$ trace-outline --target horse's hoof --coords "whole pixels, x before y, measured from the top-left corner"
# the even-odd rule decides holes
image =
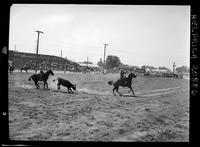
[[[118,92],[119,96],[123,96],[121,95],[123,94],[119,93]]]

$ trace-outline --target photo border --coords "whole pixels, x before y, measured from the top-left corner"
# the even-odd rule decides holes
[[[197,8],[198,4],[190,1],[175,1],[177,0],[169,1],[164,1],[152,0],[148,2],[141,0],[137,0],[132,2],[125,0],[116,1],[108,0],[18,0],[8,1],[5,5],[3,9],[4,13],[1,23],[3,27],[3,31],[2,36],[0,47],[1,47],[1,56],[0,60],[1,68],[1,77],[3,77],[3,81],[1,85],[1,97],[3,101],[2,106],[2,125],[3,131],[2,135],[3,145],[88,145],[112,145],[116,142],[82,142],[83,141],[78,142],[70,141],[71,142],[59,141],[13,141],[9,140],[9,131],[8,108],[8,69],[8,64],[9,32],[9,27],[10,7],[14,4],[97,4],[102,5],[100,4],[123,5],[189,5],[191,9],[190,30],[190,111],[189,144],[198,144],[199,140],[198,135],[196,135],[198,132],[200,122],[198,118],[199,114],[198,115],[199,110],[197,109],[199,104],[200,104],[198,99],[199,91],[199,81],[198,76],[199,66],[197,63],[199,62],[199,58],[198,54],[199,48],[198,34],[199,30],[198,26],[199,16],[197,12]],[[118,142],[117,143],[123,144],[126,143],[127,145],[131,143],[127,142]],[[197,24],[194,23],[196,20]],[[197,34],[195,38],[193,37]]]

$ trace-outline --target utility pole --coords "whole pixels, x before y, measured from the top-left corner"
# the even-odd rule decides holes
[[[87,57],[87,73],[88,71],[88,55]]]
[[[35,71],[37,74],[38,64],[38,56],[39,42],[39,37],[40,33],[44,34],[43,33],[42,31],[34,31],[38,33],[37,45],[36,54],[36,71]]]
[[[175,68],[176,66],[174,61],[173,66],[173,75],[175,72]]]
[[[108,44],[104,44],[104,52],[103,65],[103,72],[104,74],[105,64],[105,58],[106,50],[106,46],[108,46]]]
[[[16,43],[15,45],[15,52],[16,50]]]
[[[62,57],[62,49],[61,51],[61,59]]]

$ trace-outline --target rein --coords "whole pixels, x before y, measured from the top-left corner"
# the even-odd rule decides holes
[[[51,73],[51,71],[49,69],[48,71],[44,73],[43,77],[46,78],[48,78]]]

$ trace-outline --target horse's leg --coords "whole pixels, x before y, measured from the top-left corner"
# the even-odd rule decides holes
[[[59,91],[60,89],[60,84],[57,84],[57,87]]]
[[[119,87],[120,86],[116,87],[117,94],[118,93],[121,97],[122,94],[118,91]]]
[[[114,86],[113,91],[114,96],[116,96],[116,94],[114,92],[116,88]]]
[[[38,81],[37,84],[38,88],[40,88],[39,83],[38,85]]]
[[[46,84],[44,80],[43,89],[45,89],[45,86]]]
[[[135,95],[134,90],[133,92],[132,86],[128,87],[130,88],[133,94],[134,95]]]
[[[38,80],[33,81],[35,82],[37,88],[41,88],[40,87],[38,83]]]
[[[44,90],[45,88],[45,84],[47,89],[48,89],[48,86],[47,81],[44,81]]]
[[[36,89],[37,87],[38,89],[37,84],[35,81],[34,83],[36,87]]]
[[[46,85],[47,89],[48,89],[48,83],[46,82],[45,81]]]
[[[68,91],[68,93],[71,93],[70,90],[71,89],[67,87]]]
[[[36,80],[35,82],[34,82],[37,89],[39,88],[39,86]]]

